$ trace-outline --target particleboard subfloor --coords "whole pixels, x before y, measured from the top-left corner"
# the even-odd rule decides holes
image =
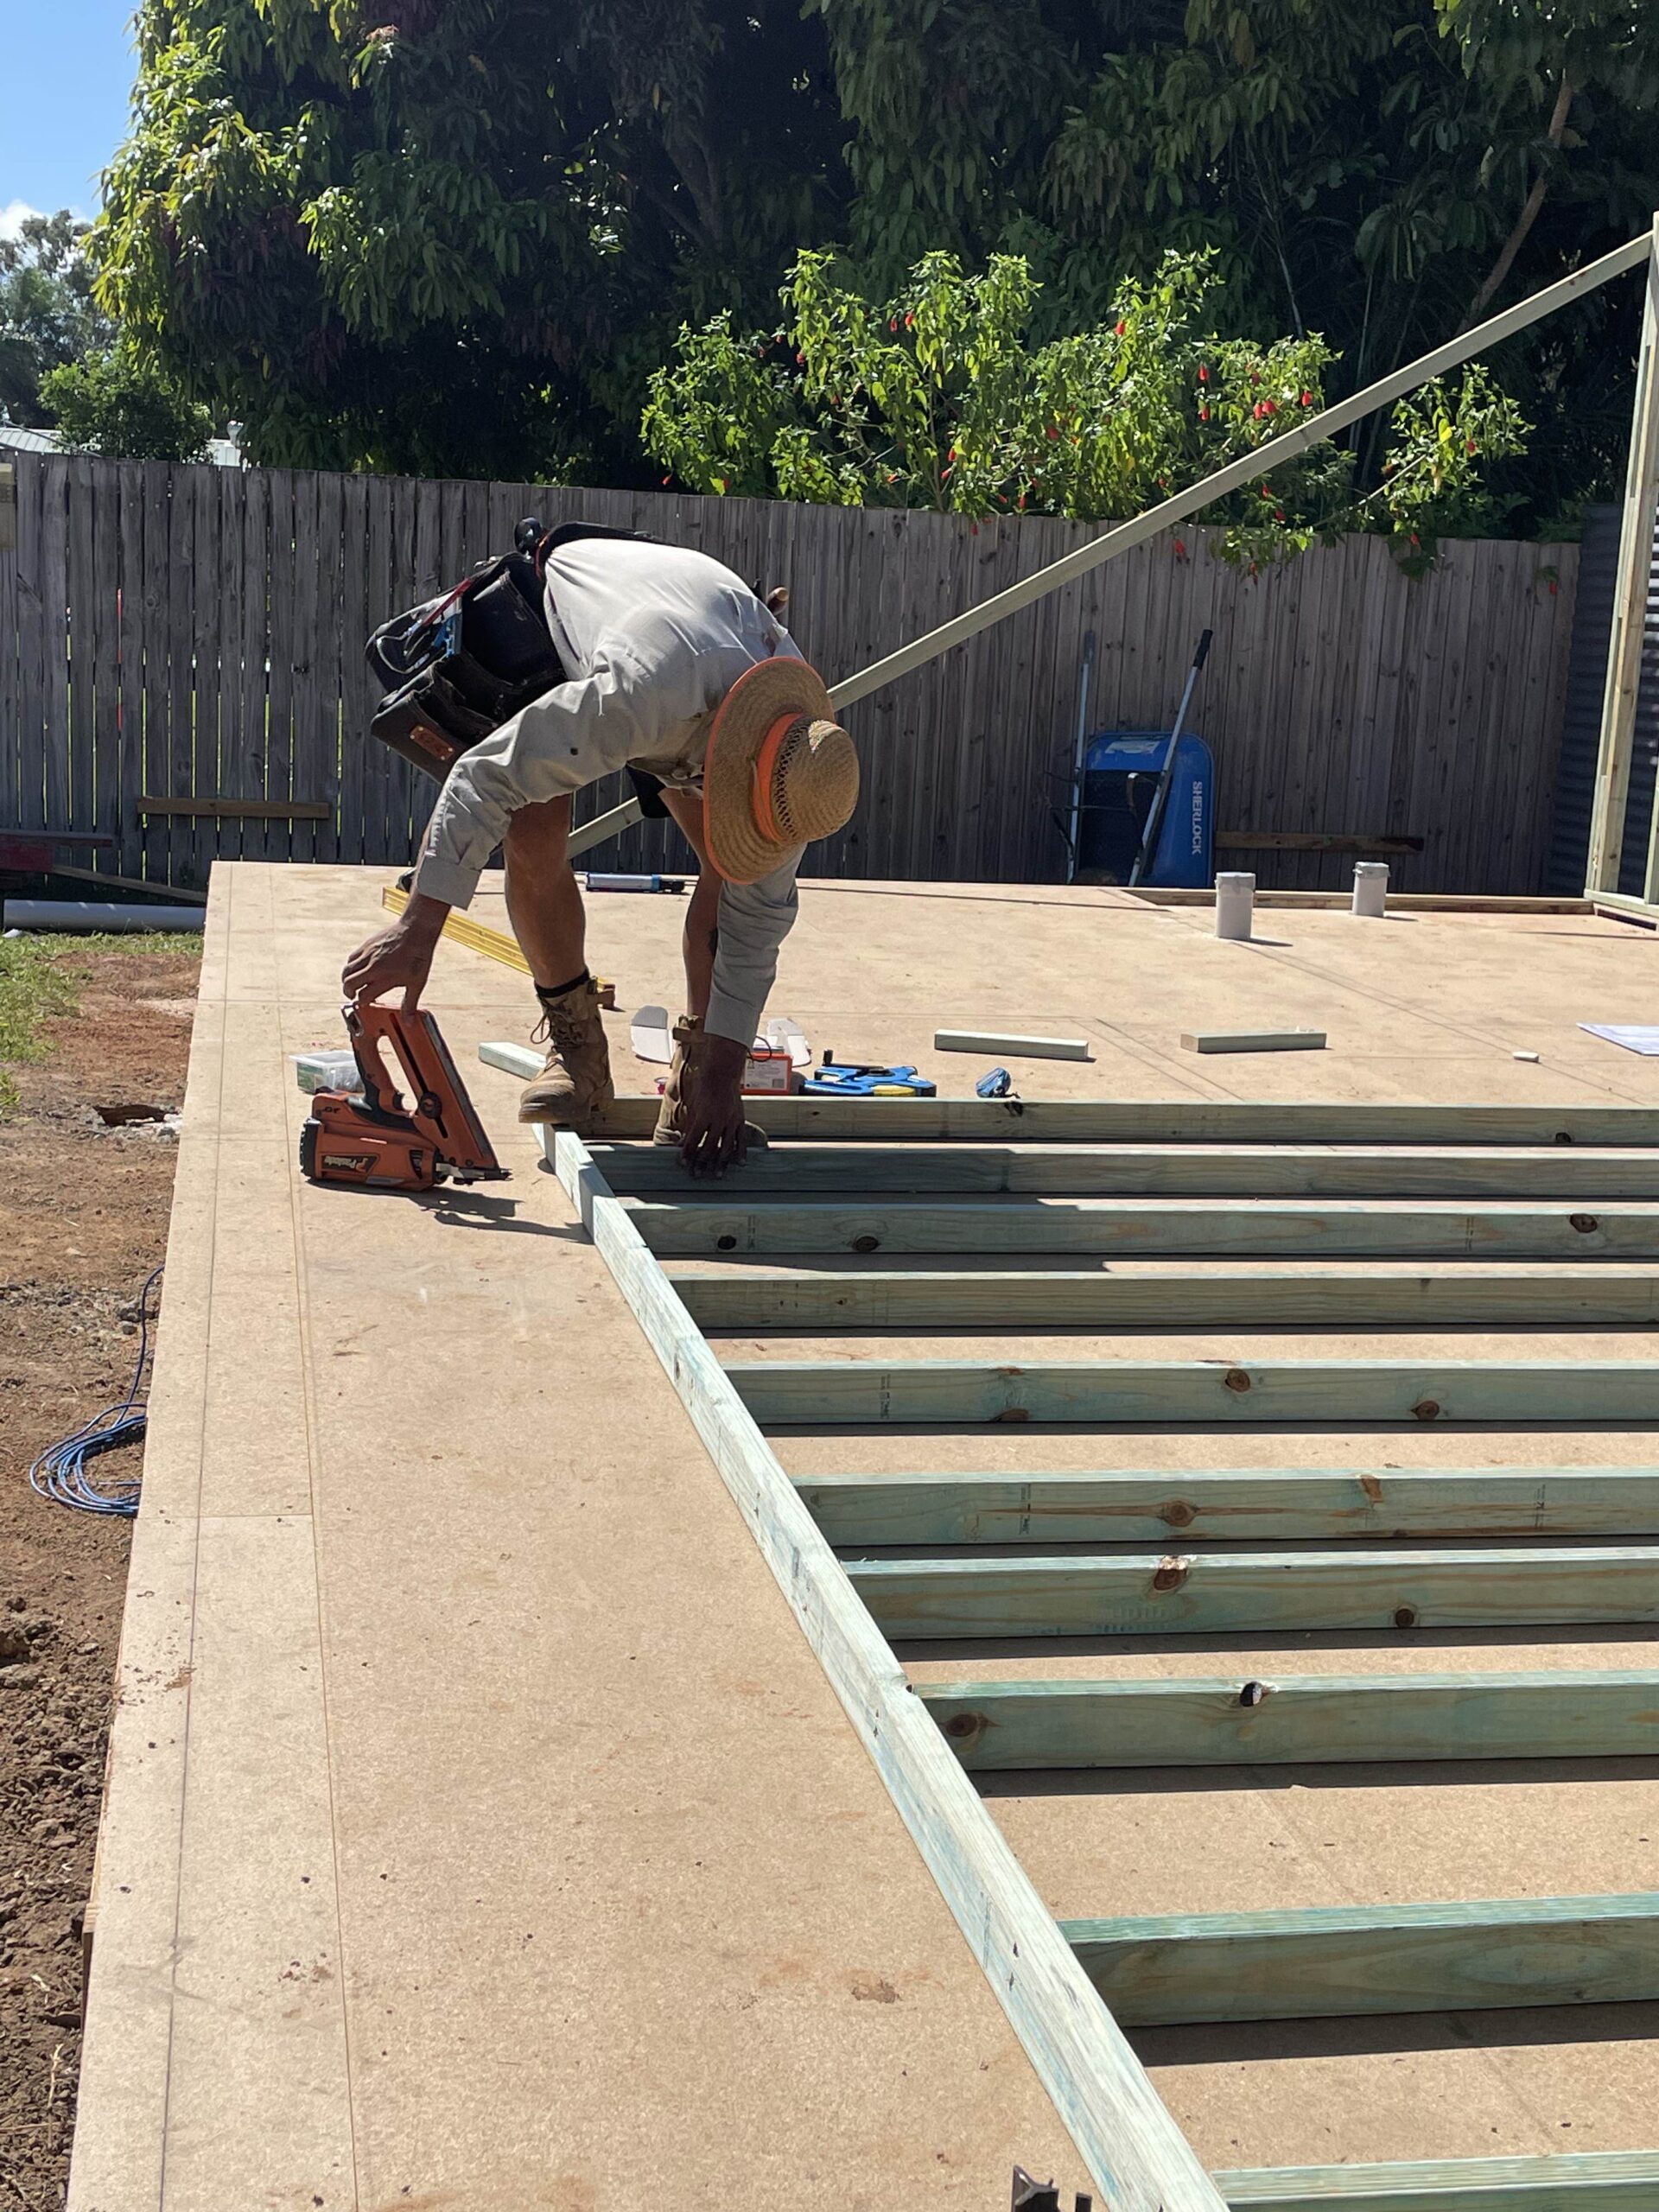
[[[71,2212],[226,2212],[262,2206],[485,2211],[995,2206],[1014,2160],[1084,2187],[1077,2158],[652,1356],[512,1112],[516,1085],[474,1059],[481,1038],[526,1036],[535,1010],[521,977],[445,946],[429,996],[512,1179],[421,1201],[310,1189],[298,1179],[290,1051],[336,1039],[339,964],[381,916],[383,871],[237,865],[215,870],[124,1651]],[[1579,1020],[1641,1020],[1655,971],[1647,933],[1588,918],[1267,912],[1255,945],[1218,944],[1204,913],[1044,887],[808,886],[772,1003],[842,1058],[910,1059],[957,1093],[980,1071],[928,1042],[941,1026],[1088,1035],[1095,1063],[1024,1062],[1014,1072],[1028,1096],[1653,1103],[1659,1069],[1576,1032]],[[995,1783],[992,1806],[1057,1910],[1101,1912],[1659,1885],[1659,1783],[1629,1762],[1615,1772],[1356,1770]],[[1174,2112],[1215,2165],[1649,2146],[1659,2133],[1659,2007],[1141,2035],[1137,2039]],[[1526,1630],[1511,1639],[1281,1638],[1274,1647],[1005,1645],[991,1658],[912,1654],[917,1676],[1648,1663],[1647,1638]],[[1342,1465],[1343,1438],[1020,1433],[925,1439],[848,1433],[783,1440],[789,1467]],[[595,895],[589,960],[619,984],[611,1034],[621,1088],[649,1086],[626,1042],[632,1008],[676,1000],[681,900]],[[1627,1431],[1599,1437],[1388,1439],[1403,1465],[1650,1461],[1655,1440]],[[1183,1028],[1325,1027],[1325,1054],[1195,1063]],[[1118,1338],[1135,1357],[1221,1345]],[[503,925],[497,880],[473,911]]]

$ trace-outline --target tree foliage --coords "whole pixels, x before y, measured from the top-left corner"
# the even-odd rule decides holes
[[[502,476],[639,465],[632,430],[645,375],[677,319],[736,298],[764,300],[795,245],[834,219],[828,176],[841,129],[822,77],[822,42],[802,26],[793,0],[146,0],[139,16],[141,68],[135,132],[111,171],[101,234],[108,304],[216,409],[241,418],[255,459]]]
[[[43,428],[51,419],[40,397],[41,378],[53,370],[111,341],[113,329],[93,297],[93,274],[81,245],[87,227],[63,210],[56,214],[25,216],[15,238],[0,238],[0,422]]]
[[[1214,254],[1166,255],[1151,280],[1122,282],[1101,326],[1033,342],[1039,289],[1022,257],[995,256],[982,276],[968,276],[950,253],[925,254],[887,302],[870,302],[823,251],[801,254],[780,292],[785,319],[771,332],[735,332],[728,312],[679,335],[676,361],[653,374],[641,431],[652,454],[693,489],[852,505],[926,507],[980,518],[1009,509],[1103,520],[1131,517],[1245,454],[1265,452],[1281,431],[1323,404],[1333,354],[1317,334],[1269,340],[1223,334],[1216,318],[1223,289]],[[1478,365],[1451,387],[1434,386],[1397,406],[1377,487],[1357,492],[1353,453],[1318,443],[1211,510],[1230,556],[1252,565],[1364,523],[1388,529],[1408,563],[1427,560],[1438,531],[1492,524],[1498,512],[1484,476],[1493,461],[1522,451],[1528,424]]]
[[[1324,334],[1334,397],[1644,227],[1659,201],[1659,10],[1648,0],[143,0],[136,129],[113,170],[101,236],[106,302],[215,410],[244,420],[256,458],[507,475],[546,472],[638,480],[639,403],[680,322],[760,321],[799,248],[844,245],[870,300],[897,296],[924,255],[950,251],[968,268],[1022,256],[1037,283],[1033,330],[1039,343],[1105,325],[1125,276],[1153,283],[1166,252],[1215,249],[1219,318],[1242,340]],[[1538,425],[1525,474],[1492,480],[1519,527],[1617,480],[1627,423],[1637,288],[1620,285],[1510,344],[1494,365],[1502,386]],[[1388,424],[1354,434],[1359,480],[1376,486]]]
[[[186,395],[150,362],[136,358],[128,348],[118,346],[87,355],[49,371],[41,385],[41,400],[54,416],[62,449],[126,459],[196,461],[206,458],[213,423],[206,409]]]

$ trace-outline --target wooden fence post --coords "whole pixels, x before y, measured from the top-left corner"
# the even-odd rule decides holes
[[[1618,887],[1654,537],[1656,481],[1659,479],[1659,382],[1655,376],[1659,352],[1659,219],[1656,215],[1648,263],[1643,331],[1639,356],[1586,874],[1586,892],[1616,893]],[[1654,861],[1650,852],[1647,897],[1653,897]]]

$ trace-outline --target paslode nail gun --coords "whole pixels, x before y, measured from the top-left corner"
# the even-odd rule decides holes
[[[441,1180],[500,1179],[508,1173],[499,1163],[432,1016],[422,1009],[409,1014],[389,1005],[369,1003],[343,1009],[346,1030],[363,1082],[362,1097],[329,1090],[316,1092],[299,1141],[302,1173],[314,1182],[410,1192],[429,1191]],[[395,1071],[383,1057],[382,1046],[389,1043],[397,1061]],[[397,1071],[412,1104],[402,1103]]]

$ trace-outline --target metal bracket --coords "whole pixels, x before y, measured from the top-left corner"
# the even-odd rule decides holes
[[[1016,2164],[1013,2171],[1011,2212],[1062,2212],[1059,2189],[1052,2180],[1046,2184],[1038,2183],[1026,2170]],[[1092,2212],[1093,2198],[1091,2194],[1079,2192],[1075,2197],[1074,2212]]]

